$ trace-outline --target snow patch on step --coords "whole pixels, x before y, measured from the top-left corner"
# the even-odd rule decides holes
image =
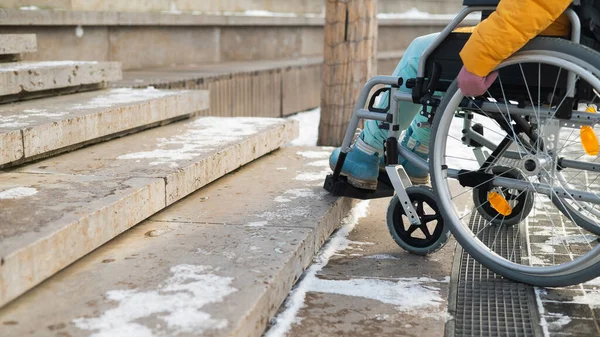
[[[263,227],[269,224],[268,223],[267,221],[259,221],[257,222],[251,222],[246,225],[248,227]]]
[[[120,104],[127,104],[145,101],[151,99],[156,99],[171,96],[175,96],[181,94],[181,92],[159,90],[152,87],[149,87],[144,89],[122,88],[108,90],[107,93],[96,97],[90,100],[80,104],[76,104],[73,108],[75,110],[84,110],[111,107]]]
[[[27,197],[32,196],[38,193],[37,189],[28,187],[17,187],[11,189],[5,190],[0,192],[0,200],[13,199],[21,199]]]
[[[153,316],[163,321],[167,326],[171,335],[186,334],[201,334],[205,331],[225,328],[228,324],[228,320],[214,318],[199,309],[208,304],[222,302],[224,298],[238,290],[231,286],[232,278],[218,276],[209,272],[214,267],[195,265],[178,265],[170,269],[172,276],[166,280],[164,284],[153,290],[143,291],[137,289],[129,290],[114,290],[106,293],[106,297],[109,301],[118,303],[117,307],[107,310],[100,317],[86,318],[78,318],[73,321],[78,328],[83,330],[94,331],[93,337],[120,336],[137,336],[150,337],[159,336],[154,334],[152,328],[143,324],[143,319],[147,319]]]
[[[331,169],[327,169],[320,172],[308,172],[302,173],[296,176],[294,180],[303,181],[324,181],[327,175],[331,173]]]
[[[239,141],[245,137],[257,134],[261,128],[282,123],[280,119],[266,118],[236,118],[207,117],[197,119],[187,124],[187,129],[179,135],[167,138],[160,139],[155,150],[131,153],[117,157],[124,160],[137,159],[147,159],[154,160],[148,164],[152,166],[161,165],[173,165],[175,161],[190,160],[200,155],[214,150],[215,147],[228,143]]]
[[[331,154],[331,152],[323,151],[301,151],[296,153],[298,154],[297,155],[310,159],[323,159],[328,158]]]
[[[4,71],[8,72],[13,71],[18,72],[18,71],[39,69],[42,68],[55,68],[69,66],[90,65],[94,65],[100,63],[96,61],[42,61],[40,62],[24,62],[8,63],[0,64],[0,71]]]

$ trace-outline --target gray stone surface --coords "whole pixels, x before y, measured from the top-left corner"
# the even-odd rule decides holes
[[[117,178],[108,178],[89,176],[4,173],[0,177],[0,243],[0,306],[6,303],[132,226],[165,207],[165,185],[162,179]]]
[[[224,118],[202,117],[190,121],[175,123],[86,148],[85,151],[79,151],[52,158],[18,169],[19,172],[95,175],[121,177],[133,176],[140,177],[157,177],[165,179],[167,186],[167,204],[171,204],[221,176],[283,145],[298,136],[297,122],[280,119],[254,118]]]
[[[25,159],[118,133],[180,116],[184,116],[208,108],[208,93],[204,91],[161,91],[153,89],[128,89],[124,88],[75,94],[0,106],[0,136],[7,144],[15,147],[3,149],[0,164],[9,163],[23,153]],[[23,140],[20,145],[15,137],[17,131],[22,133]]]
[[[291,121],[267,119],[236,121],[232,119],[201,118],[146,131],[26,166],[11,173],[0,174],[0,262],[0,307],[122,232],[165,207],[228,173],[293,139],[297,134],[297,125]],[[215,131],[222,131],[225,124],[231,132],[219,137]]]
[[[299,311],[288,337],[304,336],[414,336],[443,337],[446,321],[452,317],[447,314],[447,300],[449,288],[449,279],[455,245],[453,240],[438,252],[426,257],[418,256],[407,253],[395,244],[388,231],[385,221],[385,216],[389,199],[371,200],[366,217],[361,219],[347,238],[347,247],[333,255],[326,266],[316,274],[316,279],[306,286],[307,293],[304,305]]]
[[[120,65],[118,62],[94,62],[72,61],[49,61],[45,62],[30,62],[0,63],[0,96],[8,95],[23,94],[54,89],[79,86],[120,80],[122,76]]]
[[[321,186],[325,167],[320,158],[296,154],[331,151],[317,148],[285,148],[254,162],[199,191],[115,239],[4,308],[0,312],[0,336],[87,336],[105,334],[113,336],[126,331],[132,336],[261,336],[269,320],[328,235],[335,229],[354,203],[347,199],[339,199],[324,194]],[[271,213],[266,223],[253,221],[247,216],[253,213]],[[243,192],[264,190],[267,186],[269,191],[257,197]],[[245,210],[229,217],[222,209]],[[304,180],[310,173],[315,179]]]
[[[26,53],[30,53],[35,52],[37,48],[36,41],[36,36],[33,34],[0,34],[0,55],[6,55]]]

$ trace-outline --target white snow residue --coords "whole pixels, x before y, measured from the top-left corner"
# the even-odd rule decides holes
[[[550,318],[552,319],[548,324],[548,328],[549,330],[553,330],[555,331],[560,329],[571,322],[571,318],[562,314],[558,313],[549,313],[548,316],[549,320]]]
[[[25,187],[18,187],[6,190],[0,192],[0,200],[7,199],[21,199],[27,197],[32,196],[38,193],[37,189],[33,188]]]
[[[589,292],[579,296],[575,296],[572,301],[572,302],[577,303],[586,304],[590,306],[592,308],[600,308],[600,293],[594,292]]]
[[[321,160],[317,161],[311,162],[307,164],[308,166],[323,167],[329,167],[329,160]]]
[[[212,151],[218,146],[238,141],[244,137],[256,134],[264,126],[272,125],[281,122],[280,120],[264,118],[227,118],[205,117],[194,120],[186,124],[187,129],[180,134],[167,138],[159,139],[157,148],[149,151],[137,152],[119,156],[118,159],[126,160],[137,159],[150,159],[154,160],[148,165],[170,165],[175,161],[190,160],[204,153]]]
[[[600,277],[593,279],[584,283],[584,284],[589,285],[596,286],[600,286]]]
[[[247,10],[243,12],[244,17],[245,16],[254,16],[275,17],[296,17],[299,16],[295,13],[276,12],[272,12],[264,10]]]
[[[248,227],[263,227],[267,225],[269,223],[266,221],[261,221],[257,222],[251,222],[246,225]]]
[[[98,61],[33,61],[31,62],[26,62],[10,63],[0,64],[0,71],[8,71],[6,72],[14,71],[33,70],[41,68],[52,68],[69,66],[86,65],[98,64]]]
[[[287,167],[278,167],[280,168],[276,168],[276,170],[282,171],[283,170],[287,170]]]
[[[425,12],[420,11],[416,8],[412,8],[406,12],[400,13],[381,13],[377,14],[377,19],[430,19],[449,20],[453,20],[456,16],[456,14],[432,14]],[[466,19],[469,20],[477,20],[481,18],[481,14],[469,14]]]
[[[84,103],[74,105],[73,109],[77,110],[81,110],[110,107],[120,104],[128,104],[153,99],[157,99],[169,96],[177,95],[177,92],[158,90],[152,87],[147,88],[143,89],[124,88],[112,89],[105,94],[96,97]]]
[[[546,244],[537,243],[533,243],[532,245],[537,248],[540,252],[545,253],[556,253],[556,251],[554,247]]]
[[[82,26],[81,25],[77,25],[79,26],[76,26],[75,30],[75,34],[77,38],[79,38],[83,37],[84,33],[84,30]]]
[[[386,260],[399,260],[400,258],[391,255],[385,254],[376,254],[374,255],[364,256],[365,259]]]
[[[587,235],[583,234],[574,235],[554,236],[546,240],[545,244],[550,245],[554,245],[577,244],[581,243],[584,244],[588,244],[595,241],[597,237],[593,235],[589,234]]]
[[[545,311],[541,297],[542,294],[545,294],[546,291],[544,289],[535,287],[537,288],[534,288],[537,305],[538,310],[540,314],[540,320],[539,324],[542,328],[542,331],[544,335],[544,337],[550,337],[550,335],[548,327],[548,323],[544,315]]]
[[[423,317],[429,317],[444,320],[446,316],[445,310],[442,305],[444,302],[438,286],[435,285],[441,282],[427,278],[405,278],[394,281],[374,279],[327,280],[316,278],[310,285],[307,290],[308,291],[366,298],[379,301],[387,304],[394,305],[399,312],[408,312]]]
[[[289,202],[299,198],[306,198],[319,199],[323,198],[313,190],[308,188],[299,188],[297,189],[291,189],[284,192],[284,194],[275,198],[274,201],[282,203]]]
[[[1,120],[7,120],[3,118],[3,119],[0,120],[0,128],[9,128],[7,129],[21,128],[25,127],[29,125],[28,123],[18,122],[8,121],[4,122]]]
[[[280,203],[285,203],[293,201],[291,199],[280,196],[279,196],[275,198],[274,201]]]
[[[322,180],[324,181],[327,175],[331,173],[331,170],[328,169],[320,172],[308,172],[302,173],[296,176],[294,180],[303,181],[311,181]]]
[[[106,292],[106,298],[112,302],[117,302],[117,306],[104,312],[100,317],[74,319],[73,323],[80,329],[94,332],[91,337],[122,337],[137,336],[150,337],[166,335],[162,333],[154,334],[152,328],[144,325],[143,320],[152,317],[164,321],[169,335],[188,334],[201,334],[205,331],[225,328],[228,323],[226,319],[213,318],[207,313],[199,310],[207,304],[221,302],[227,296],[238,290],[231,286],[232,278],[218,276],[208,272],[214,268],[209,266],[187,265],[178,265],[170,269],[172,276],[156,289],[147,291],[135,290],[117,290]]]
[[[319,124],[320,122],[320,108],[318,108],[313,110],[306,112],[299,113],[288,118],[299,122],[299,137],[288,144],[291,146],[317,146]]]
[[[18,9],[25,11],[38,10],[40,9],[40,8],[36,6],[23,6]]]
[[[297,155],[299,155],[305,158],[310,159],[324,159],[328,158],[331,154],[331,152],[323,151],[300,151],[302,152],[297,152]]]
[[[319,281],[316,277],[316,273],[322,270],[328,263],[330,258],[336,253],[345,249],[348,245],[349,241],[347,238],[348,234],[352,231],[360,219],[366,216],[368,211],[369,201],[360,201],[353,209],[350,213],[343,221],[343,225],[330,239],[317,256],[314,264],[309,267],[305,273],[303,279],[295,287],[285,304],[286,309],[274,319],[274,324],[266,333],[263,337],[280,337],[285,336],[290,329],[292,324],[296,321],[296,317],[299,310],[303,307],[306,294],[309,289],[311,289],[313,283]]]
[[[319,197],[315,192],[314,190],[306,188],[299,188],[297,189],[291,189],[284,192],[286,195],[290,195],[291,196],[295,199],[296,198],[319,198]]]
[[[288,221],[293,220],[304,217],[310,214],[311,210],[307,207],[301,207],[297,206],[286,208],[284,203],[283,205],[281,205],[285,207],[279,207],[277,211],[268,211],[255,215],[270,222],[279,221],[283,220]]]

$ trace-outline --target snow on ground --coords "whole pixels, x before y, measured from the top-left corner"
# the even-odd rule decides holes
[[[290,143],[291,146],[316,146],[317,144],[319,123],[320,121],[320,108],[316,108],[316,109],[296,114],[288,118],[299,122],[299,126],[300,130],[298,138]]]
[[[7,199],[21,199],[27,197],[32,196],[38,193],[38,192],[35,188],[25,187],[18,187],[6,190],[0,192],[0,200]]]
[[[337,280],[327,280],[316,278],[308,285],[308,291],[334,294],[365,298],[375,300],[395,306],[398,311],[446,321],[446,312],[444,308],[439,308],[444,305],[444,300],[441,295],[438,280],[427,278],[404,278],[397,280],[363,279]]]
[[[296,286],[284,304],[286,309],[274,319],[275,324],[270,328],[264,336],[267,337],[281,337],[286,335],[295,321],[299,311],[304,305],[305,296],[307,292],[313,289],[314,285],[319,281],[315,275],[320,271],[328,264],[330,258],[335,254],[345,249],[349,246],[350,242],[347,237],[357,224],[359,220],[367,215],[369,205],[369,201],[363,201],[358,203],[347,217],[343,221],[343,226],[333,235],[325,246],[321,250],[315,260],[316,262],[307,269],[302,279]]]

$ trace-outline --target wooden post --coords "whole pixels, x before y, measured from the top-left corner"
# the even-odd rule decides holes
[[[377,0],[326,0],[325,40],[324,59],[322,74],[321,115],[319,130],[318,145],[325,146],[340,146],[342,142],[359,93],[366,81],[376,73],[376,46],[377,31],[376,6]]]

